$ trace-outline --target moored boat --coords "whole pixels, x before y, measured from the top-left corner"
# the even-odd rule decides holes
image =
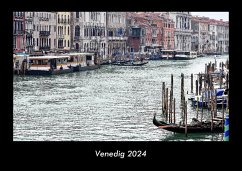
[[[176,51],[175,54],[174,59],[177,60],[189,60],[197,58],[197,52],[193,51]]]
[[[221,133],[225,130],[224,129],[222,122],[224,120],[220,119],[217,119],[216,122],[213,123],[213,127],[211,127],[211,121],[207,121],[201,122],[194,118],[193,119],[192,123],[187,125],[187,133],[207,133],[212,132]],[[153,124],[158,127],[164,129],[168,131],[179,133],[185,133],[185,129],[186,129],[185,125],[180,125],[172,123],[170,124],[163,121],[160,121],[156,120],[156,114],[154,114],[153,120]]]
[[[26,71],[26,75],[53,75],[67,73],[73,72],[73,67],[69,68],[67,62],[69,56],[62,55],[60,56],[32,56],[28,58],[29,62],[29,66],[27,70]]]

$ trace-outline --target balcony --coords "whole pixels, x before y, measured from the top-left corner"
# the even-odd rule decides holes
[[[40,49],[38,50],[49,51],[50,50],[50,46],[43,46],[38,48]]]
[[[50,31],[40,31],[39,34],[39,36],[46,36],[46,37],[50,36]]]
[[[157,34],[152,34],[152,37],[157,37]]]
[[[24,32],[26,32],[26,36],[29,37],[31,37],[33,33],[33,29],[28,29]]]
[[[59,40],[60,39],[64,39],[64,35],[62,34],[63,35],[58,35]]]
[[[13,34],[16,35],[23,35],[24,33],[24,31],[22,30],[15,30]]]
[[[80,40],[80,36],[74,36],[74,41],[79,41]]]
[[[118,36],[113,37],[109,36],[108,39],[109,40],[127,40],[129,38],[127,37],[116,37]]]
[[[30,22],[34,21],[33,20],[33,18],[28,16],[29,17],[25,18],[25,21]]]
[[[39,17],[39,21],[49,21],[49,18]]]

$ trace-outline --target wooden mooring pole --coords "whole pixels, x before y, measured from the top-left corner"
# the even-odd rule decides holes
[[[187,100],[185,103],[185,135],[187,138]]]
[[[196,97],[198,94],[198,80],[196,80]]]
[[[165,104],[164,106],[165,102],[165,82],[163,82],[162,85],[162,113],[164,116],[165,112]]]
[[[173,104],[174,110],[173,109],[174,113],[173,111],[174,118],[173,122],[175,125],[176,121],[175,110],[175,97],[174,100],[174,106]]]
[[[191,74],[191,93],[193,93],[193,74]]]

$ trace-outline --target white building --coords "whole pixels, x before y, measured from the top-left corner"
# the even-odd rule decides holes
[[[100,55],[101,59],[99,60],[105,59],[107,55],[107,51],[106,49],[107,45],[106,40],[106,12],[71,12],[71,49],[80,52],[96,52],[99,57]]]
[[[107,20],[106,24],[107,30],[107,36],[108,48],[107,46],[108,52],[108,59],[111,59],[118,56],[124,56],[127,51],[127,39],[128,39],[125,29],[126,31],[126,23],[127,13],[125,12],[107,12]]]
[[[57,21],[56,16],[56,12],[32,12],[33,22],[33,37],[34,51],[45,51],[56,50],[56,27],[57,23],[55,22]]]
[[[191,16],[190,12],[168,12],[168,14],[175,23],[175,44],[174,46],[175,50],[191,51],[191,38],[192,34],[191,25],[191,20],[192,14]]]

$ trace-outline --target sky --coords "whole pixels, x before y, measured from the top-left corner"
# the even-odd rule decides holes
[[[216,19],[218,20],[223,19],[223,21],[229,21],[229,12],[191,12],[192,15],[197,15],[201,17],[203,16],[208,17],[211,19]]]

